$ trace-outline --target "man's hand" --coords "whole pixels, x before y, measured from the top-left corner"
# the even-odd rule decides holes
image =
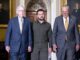
[[[50,53],[52,52],[52,48],[49,47],[48,50],[49,54]]]
[[[10,46],[6,46],[5,48],[8,53],[10,52]]]
[[[53,51],[56,52],[57,52],[57,45],[55,44],[53,44]]]
[[[31,46],[28,46],[28,52],[31,52],[32,51]]]
[[[77,44],[76,47],[76,51],[80,50],[79,49],[79,44]]]

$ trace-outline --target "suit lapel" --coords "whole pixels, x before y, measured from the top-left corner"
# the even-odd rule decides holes
[[[20,33],[20,29],[19,24],[18,17],[16,17],[16,26],[15,26],[19,33]]]
[[[72,20],[70,16],[69,17],[69,23],[67,31],[69,30],[71,23]],[[62,25],[64,30],[66,31],[65,28],[63,20],[63,15],[61,18]]]
[[[66,31],[68,31],[71,25],[72,18],[69,16],[69,21],[68,30]]]
[[[24,17],[23,16],[24,21],[23,19],[23,24],[22,33],[23,33],[25,26],[25,22],[26,22]]]
[[[65,29],[63,18],[63,16],[61,16],[61,22],[62,28],[65,30],[63,31],[67,31]]]

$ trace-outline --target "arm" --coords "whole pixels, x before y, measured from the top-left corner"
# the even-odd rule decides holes
[[[52,32],[51,25],[49,26],[48,35],[49,43],[49,47],[53,46],[52,45],[52,40],[51,42],[52,38],[51,39],[52,35]]]
[[[75,19],[75,32],[76,44],[76,51],[80,50],[79,49],[79,42],[80,44],[79,37],[79,33],[77,23]]]
[[[10,48],[10,44],[11,32],[12,27],[11,26],[11,19],[8,25],[7,33],[6,34],[5,45],[6,51],[9,52]]]
[[[50,54],[52,50],[52,37],[51,39],[52,35],[52,32],[51,25],[49,25],[48,35],[49,43],[49,47],[48,50]]]
[[[58,26],[57,28],[57,18],[56,18],[54,23],[52,35],[52,43],[55,44],[56,44],[56,40],[57,30]]]
[[[6,36],[5,42],[5,46],[9,46],[10,44],[11,32],[12,27],[11,26],[11,20],[8,25]]]
[[[32,46],[32,39],[31,28],[31,24],[29,22],[29,46]]]
[[[79,33],[77,23],[75,21],[75,34],[76,40],[76,44],[79,44]]]
[[[56,41],[56,37],[58,28],[57,23],[58,25],[57,20],[57,19],[56,17],[54,24],[52,36],[52,39],[53,51],[57,52],[55,51],[57,51],[56,48],[57,48]]]
[[[28,32],[29,39],[28,48],[28,52],[31,52],[32,42],[32,37],[31,28],[31,24],[29,19],[29,25],[28,23],[29,27],[29,31],[28,29],[29,33]]]

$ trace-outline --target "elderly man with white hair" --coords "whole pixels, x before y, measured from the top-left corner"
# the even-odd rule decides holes
[[[6,36],[5,43],[5,47],[6,51],[10,54],[10,60],[26,60],[26,50],[28,50],[28,52],[31,52],[32,39],[31,35],[31,31],[30,22],[29,18],[26,18],[25,15],[25,10],[23,6],[19,5],[16,9],[16,11],[17,17],[12,18],[9,22]]]

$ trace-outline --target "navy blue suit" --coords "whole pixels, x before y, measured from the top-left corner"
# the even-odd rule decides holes
[[[9,23],[6,36],[5,45],[6,46],[10,46],[10,60],[17,60],[17,57],[19,57],[22,59],[20,60],[25,60],[26,59],[25,56],[26,58],[25,54],[28,47],[29,46],[33,45],[32,44],[31,30],[30,25],[30,20],[27,18],[23,17],[24,21],[23,22],[23,26],[22,33],[21,35],[19,26],[18,17],[14,17],[16,18],[12,18]],[[20,55],[21,56],[19,56],[19,55]]]
[[[58,60],[65,60],[66,57],[66,60],[74,60],[75,47],[77,43],[78,45],[79,43],[79,36],[77,27],[76,22],[76,18],[72,16],[69,16],[69,24],[68,29],[66,32],[63,21],[63,16],[60,16],[56,18],[55,21],[53,31],[53,37],[52,35],[53,40],[53,44],[56,44],[58,48],[57,49],[57,56]],[[67,36],[67,41],[66,39]]]

